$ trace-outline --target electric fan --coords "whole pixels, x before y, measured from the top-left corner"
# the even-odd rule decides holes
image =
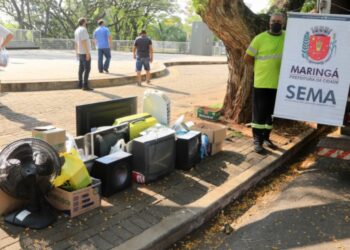
[[[57,219],[45,199],[45,196],[52,187],[52,180],[60,174],[62,163],[58,154],[52,146],[42,140],[31,138],[16,141],[10,144],[1,151],[0,156],[0,188],[9,195],[16,198],[28,201],[28,206],[24,209],[11,213],[4,218],[6,222],[14,225],[26,227],[34,229],[41,229],[50,225]]]

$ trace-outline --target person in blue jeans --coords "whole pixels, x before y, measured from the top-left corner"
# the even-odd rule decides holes
[[[138,86],[141,86],[141,74],[142,68],[143,66],[146,72],[146,79],[147,83],[150,83],[151,76],[150,71],[150,65],[153,61],[153,54],[152,39],[148,38],[147,34],[145,30],[142,30],[139,37],[137,37],[134,43],[133,52],[133,56],[136,61],[137,82]]]
[[[91,68],[91,44],[89,36],[87,29],[87,19],[85,18],[80,18],[78,21],[79,27],[76,29],[74,34],[75,38],[75,45],[76,55],[79,60],[79,66],[78,79],[79,77],[78,87],[84,89],[82,90],[92,91],[93,89],[89,87],[88,81]]]
[[[99,27],[95,30],[93,35],[96,47],[97,47],[98,51],[98,69],[100,73],[104,73],[102,72],[104,71],[109,74],[109,68],[111,57],[111,50],[110,50],[112,43],[112,37],[109,30],[105,25],[104,20],[99,20],[98,23]],[[104,56],[106,58],[104,63],[103,60]]]

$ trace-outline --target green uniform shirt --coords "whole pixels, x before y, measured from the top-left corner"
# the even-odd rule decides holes
[[[285,32],[283,31],[282,35],[276,36],[270,34],[266,31],[258,35],[254,38],[246,52],[250,56],[254,57],[254,88],[262,88],[277,89],[280,71],[282,55],[285,36]]]

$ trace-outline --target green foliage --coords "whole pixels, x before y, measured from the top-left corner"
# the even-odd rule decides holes
[[[161,19],[156,22],[152,23],[148,28],[148,34],[152,39],[162,41],[173,41],[184,42],[187,40],[187,36],[180,18],[175,16],[172,16],[172,17]]]
[[[208,1],[210,0],[192,0],[192,3],[195,10],[197,14],[199,14],[205,11],[208,4]]]
[[[79,18],[84,17],[88,18],[89,22],[88,28],[90,35],[97,26],[97,21],[101,18],[105,19],[107,25],[110,29],[114,39],[126,40],[135,39],[141,29],[152,29],[155,23],[162,22],[161,18],[165,19],[178,8],[175,0],[76,0],[0,0],[0,12],[4,12],[14,20],[14,24],[23,29],[40,30],[43,37],[68,38],[72,38]],[[169,29],[169,33],[175,32],[174,39],[184,39],[180,34],[181,25],[176,25]]]
[[[315,9],[317,2],[316,0],[306,0],[301,10],[301,12],[309,12],[313,10],[314,9]]]

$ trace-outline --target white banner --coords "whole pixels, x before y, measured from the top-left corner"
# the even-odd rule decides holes
[[[288,19],[285,43],[274,115],[276,117],[302,121],[306,121],[329,125],[342,126],[345,112],[350,83],[350,16],[309,14],[302,14],[290,13]]]

